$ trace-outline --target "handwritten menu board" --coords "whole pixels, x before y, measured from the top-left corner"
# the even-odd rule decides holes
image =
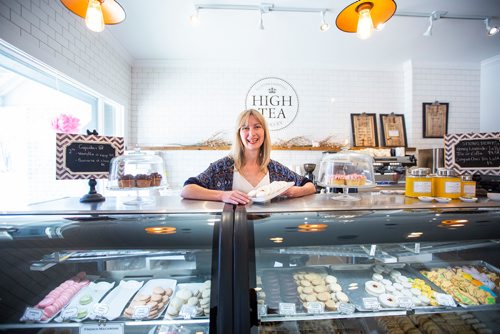
[[[452,169],[459,174],[472,174],[495,175],[500,175],[500,132],[493,132],[491,133],[479,133],[451,134],[445,136],[445,167]]]
[[[91,179],[89,178],[102,179],[107,178],[111,159],[119,155],[123,154],[124,146],[124,141],[122,137],[117,137],[90,135],[84,135],[66,134],[58,133],[56,136],[56,179],[60,180],[65,179]]]

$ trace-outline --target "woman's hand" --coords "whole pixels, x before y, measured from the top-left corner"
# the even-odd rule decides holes
[[[316,188],[312,182],[308,182],[303,186],[294,186],[290,187],[287,191],[282,194],[290,198],[300,197],[308,195],[313,194],[316,192]]]
[[[250,200],[249,196],[245,193],[237,190],[234,190],[230,191],[224,191],[222,192],[221,201],[226,203],[235,204],[247,204],[251,201]]]

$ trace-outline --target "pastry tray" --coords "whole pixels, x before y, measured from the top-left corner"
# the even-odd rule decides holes
[[[363,264],[355,265],[349,264],[347,265],[331,265],[330,267],[331,275],[336,276],[338,279],[343,291],[347,294],[351,302],[355,305],[357,310],[362,312],[407,310],[406,308],[400,307],[393,308],[380,306],[378,310],[364,308],[363,298],[376,297],[369,294],[365,289],[365,282],[371,280],[374,273],[373,269],[374,265],[372,264]],[[441,289],[427,279],[426,277],[415,271],[407,264],[403,263],[399,263],[395,264],[383,264],[383,266],[401,272],[401,274],[409,278],[417,278],[421,279],[437,293],[444,293]],[[443,306],[418,306],[413,305],[412,309],[421,310],[439,309],[446,308]],[[394,283],[394,280],[390,277],[388,273],[383,273],[383,277]],[[355,289],[350,288],[350,283],[357,283],[357,288]]]
[[[260,197],[250,197],[251,201],[257,203],[261,203],[269,201],[274,198],[282,194],[287,190],[294,185],[294,182],[288,182],[275,191],[268,194],[268,195]]]
[[[102,316],[108,320],[113,320],[121,316],[123,310],[129,301],[142,286],[144,283],[143,281],[127,280],[128,281],[122,280],[116,287],[109,292],[99,304],[102,307],[104,307],[105,311],[98,315],[93,312],[88,317],[93,320]]]
[[[199,291],[200,292],[200,296],[199,301],[201,298],[201,293],[203,289],[204,285],[204,283],[179,283],[181,284],[177,284],[173,294],[172,295],[170,300],[171,300],[176,297],[176,296],[178,292],[179,291],[183,289],[188,289],[192,291],[193,292]],[[165,320],[180,319],[185,319],[180,315],[172,316],[165,312],[164,318]],[[194,316],[189,319],[206,319],[209,317],[205,315],[201,315],[199,316]]]
[[[500,275],[500,269],[482,260],[475,260],[473,261],[435,261],[424,263],[415,263],[411,264],[412,269],[419,274],[425,278],[425,280],[430,282],[430,280],[420,273],[420,270],[427,270],[437,268],[443,268],[459,266],[476,266],[483,267],[492,272]],[[467,308],[477,308],[481,309],[484,308],[488,309],[495,305],[499,305],[500,288],[497,285],[492,291],[498,296],[494,299],[496,300],[496,304],[476,304],[470,305],[461,303],[456,299],[454,298],[458,304],[462,307]]]

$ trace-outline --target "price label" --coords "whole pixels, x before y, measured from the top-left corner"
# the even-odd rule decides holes
[[[21,321],[40,321],[43,315],[43,310],[36,308],[31,307],[27,307],[21,319]]]
[[[420,243],[415,243],[415,248],[414,250],[415,254],[419,254],[420,252]]]
[[[365,309],[372,310],[377,310],[380,308],[380,304],[377,298],[373,297],[365,297],[367,298],[363,298],[363,304]]]
[[[399,307],[407,309],[411,309],[414,305],[412,301],[411,297],[406,296],[402,296],[398,298],[398,301]]]
[[[296,315],[296,305],[293,303],[279,303],[279,314],[287,316]]]
[[[192,318],[196,316],[198,311],[196,307],[194,306],[184,305],[181,308],[180,312],[179,310],[179,316],[180,316],[187,320]]]
[[[100,318],[104,317],[104,315],[108,313],[109,307],[108,305],[104,304],[96,304],[93,311],[96,316],[96,317]]]
[[[339,303],[338,309],[341,314],[350,315],[354,313],[355,311],[355,307],[354,305],[349,303],[345,303],[341,302],[342,303]]]
[[[137,319],[137,320],[146,318],[149,316],[150,308],[149,306],[136,306],[135,308],[134,306],[134,311],[132,317],[133,319]]]
[[[455,307],[457,306],[451,295],[446,294],[436,293],[435,296],[436,300],[439,305],[446,306]]]
[[[75,307],[71,307],[64,309],[61,313],[61,317],[64,319],[73,319],[77,317],[78,313],[78,309]]]
[[[307,313],[313,314],[324,313],[324,304],[320,302],[308,302],[307,307]]]
[[[107,323],[101,324],[98,323],[94,324],[82,324],[79,331],[79,334],[99,334],[103,333],[108,334],[124,334],[124,324],[122,323]]]
[[[261,316],[266,316],[267,314],[267,305],[263,304],[259,304],[258,307],[258,315]]]
[[[370,251],[369,255],[371,256],[375,256],[376,252],[376,250],[377,246],[375,245],[371,245],[370,250]]]

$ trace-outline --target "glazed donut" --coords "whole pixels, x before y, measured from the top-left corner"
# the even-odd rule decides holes
[[[368,294],[376,296],[380,295],[384,293],[385,293],[385,289],[384,285],[378,282],[374,281],[366,281],[365,284],[365,289]]]
[[[380,295],[379,294],[378,299],[382,307],[393,308],[399,307],[398,306],[398,298],[393,295],[384,293]]]

